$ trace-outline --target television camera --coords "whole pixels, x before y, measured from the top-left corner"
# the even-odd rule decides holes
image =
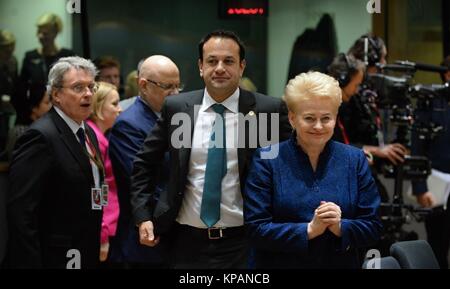
[[[419,70],[442,73],[447,72],[447,67],[416,63],[405,61],[396,61],[395,64],[377,65],[381,73],[368,75],[369,87],[378,93],[378,107],[389,111],[389,120],[397,128],[395,142],[401,143],[410,148],[412,136],[424,141],[430,141],[449,128],[447,128],[445,122],[450,100],[450,83],[426,85],[422,84],[414,84],[414,74]],[[405,156],[404,162],[396,166],[390,163],[384,163],[381,170],[385,177],[395,179],[394,192],[390,202],[381,204],[381,217],[384,227],[384,234],[381,241],[388,246],[396,241],[417,239],[417,234],[413,232],[406,232],[401,227],[413,218],[420,222],[431,210],[404,204],[402,193],[404,180],[426,180],[431,172],[431,164],[426,156]]]

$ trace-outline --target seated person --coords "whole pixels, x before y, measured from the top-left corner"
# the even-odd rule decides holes
[[[339,107],[342,101],[341,89],[338,82],[331,77],[318,72],[308,72],[299,75],[288,82],[284,97],[289,110],[289,120],[295,131],[290,139],[274,146],[257,150],[246,183],[244,199],[244,216],[255,251],[255,264],[257,268],[360,268],[363,260],[358,260],[359,254],[358,249],[373,245],[379,238],[382,227],[377,212],[381,201],[363,150],[331,140]],[[268,149],[279,152],[277,157],[267,153]]]

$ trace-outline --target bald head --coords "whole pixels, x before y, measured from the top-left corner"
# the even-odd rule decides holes
[[[140,77],[151,78],[156,76],[160,74],[166,75],[175,73],[179,74],[178,68],[174,62],[169,58],[165,56],[161,55],[154,55],[147,58],[142,64],[140,70]]]
[[[165,97],[172,94],[178,94],[180,83],[180,79],[179,70],[175,63],[168,57],[161,55],[154,55],[147,58],[142,64],[139,71],[139,84],[140,94],[143,100],[155,111],[160,111]]]

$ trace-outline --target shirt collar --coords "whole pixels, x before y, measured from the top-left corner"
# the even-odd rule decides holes
[[[158,112],[152,109],[150,105],[140,96],[138,96],[139,99],[152,111],[153,111],[154,114],[159,118],[161,118],[161,112]]]
[[[224,106],[230,111],[234,113],[238,113],[238,108],[240,91],[238,86],[238,88],[234,91],[234,93],[221,103]],[[213,105],[217,103],[209,94],[206,88],[205,87],[204,94],[201,110],[201,111],[205,111],[211,107]]]
[[[64,113],[61,109],[56,106],[54,106],[55,109],[58,114],[66,123],[75,135],[80,127],[84,129],[85,131],[85,127],[84,120],[80,125]]]

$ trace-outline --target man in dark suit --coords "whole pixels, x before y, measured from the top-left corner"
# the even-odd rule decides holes
[[[241,41],[233,32],[218,30],[207,35],[200,41],[198,63],[201,76],[205,83],[206,89],[168,97],[163,106],[160,119],[145,141],[143,149],[137,154],[134,164],[131,194],[132,208],[136,224],[139,225],[140,241],[143,245],[154,246],[158,244],[162,235],[170,240],[173,266],[177,268],[246,268],[248,264],[248,243],[243,221],[243,208],[242,191],[250,161],[256,147],[288,138],[291,129],[287,119],[287,111],[284,103],[280,100],[257,93],[252,93],[238,88],[245,66],[245,50]],[[170,172],[167,190],[161,193],[158,201],[154,197],[156,184],[155,179],[162,167],[165,150],[169,152],[169,164]]]
[[[67,57],[59,59],[50,71],[48,79],[48,91],[51,96],[53,107],[49,112],[33,124],[25,134],[18,139],[10,169],[10,191],[8,197],[8,219],[10,231],[9,249],[9,263],[11,267],[24,268],[89,268],[96,267],[99,260],[102,207],[95,203],[95,197],[103,183],[103,166],[95,134],[84,121],[90,115],[92,96],[97,88],[94,81],[97,70],[91,61],[78,57]]]
[[[132,218],[130,203],[130,182],[134,159],[137,153],[141,148],[146,137],[156,123],[165,97],[171,94],[178,94],[180,87],[180,81],[179,70],[173,61],[163,55],[155,55],[147,58],[139,65],[138,82],[140,94],[135,100],[133,104],[118,117],[111,131],[109,142],[109,152],[118,188],[120,215],[116,234],[111,243],[111,254],[109,260],[114,263],[123,263],[124,267],[143,268],[167,266],[163,250],[160,246],[153,248],[140,244],[138,230]],[[158,185],[158,190],[165,188],[168,174],[167,169],[161,174],[163,178]]]

